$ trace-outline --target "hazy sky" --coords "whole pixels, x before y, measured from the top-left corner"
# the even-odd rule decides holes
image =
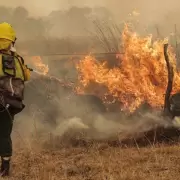
[[[34,15],[45,15],[49,14],[52,10],[61,9],[67,8],[72,5],[84,6],[85,5],[89,6],[100,5],[105,5],[106,7],[106,1],[108,0],[95,0],[97,1],[89,0],[45,0],[47,1],[43,0],[7,0],[5,1],[0,1],[0,5],[11,6],[11,7],[20,6],[18,5],[24,6]]]
[[[180,0],[175,0],[171,1],[167,0],[4,0],[6,1],[0,0],[0,5],[10,6],[13,7],[18,6],[22,6],[26,7],[29,11],[31,15],[35,16],[48,15],[51,11],[59,9],[65,9],[72,5],[81,6],[96,6],[96,5],[100,6],[104,6],[108,8],[109,10],[115,14],[118,21],[126,20],[127,17],[129,13],[131,13],[135,8],[140,14],[139,19],[142,24],[150,25],[153,24],[159,24],[163,25],[162,29],[167,28],[169,28],[169,26],[174,26],[172,25],[176,23],[179,27],[180,25],[179,19],[180,13]]]
[[[0,5],[11,6],[13,7],[18,6],[24,6],[34,15],[45,15],[49,14],[52,10],[62,9],[67,8],[72,5],[85,6],[83,5],[92,6],[99,5],[104,6],[108,8],[118,16],[119,16],[119,18],[129,13],[134,9],[136,9],[142,13],[142,15],[145,19],[152,20],[158,20],[158,18],[161,18],[170,11],[171,12],[178,9],[180,10],[180,1],[178,0],[168,1],[170,0],[116,0],[45,0],[4,0],[6,1],[1,0]]]

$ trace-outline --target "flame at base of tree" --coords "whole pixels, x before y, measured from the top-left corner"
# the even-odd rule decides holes
[[[159,108],[163,106],[164,102],[164,97],[167,85],[167,70],[166,63],[164,59],[164,55],[163,46],[167,41],[166,39],[152,42],[152,36],[144,37],[143,38],[139,36],[135,33],[130,31],[126,25],[122,34],[122,48],[123,54],[117,56],[117,61],[119,62],[119,66],[114,68],[108,68],[107,63],[101,63],[92,56],[88,56],[83,59],[77,64],[77,68],[79,76],[79,84],[76,90],[79,93],[90,93],[98,96],[107,102],[107,98],[111,97],[111,101],[115,99],[123,104],[123,109],[132,112],[138,108],[143,102],[146,102],[154,108]],[[176,58],[174,53],[172,47],[168,51],[169,57],[172,64],[175,70],[174,74],[175,74],[173,86],[173,93],[180,90],[180,74],[176,70]]]

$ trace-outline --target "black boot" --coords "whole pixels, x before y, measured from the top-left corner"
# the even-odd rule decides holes
[[[10,157],[1,157],[2,162],[1,163],[1,175],[2,177],[9,176],[10,164]]]

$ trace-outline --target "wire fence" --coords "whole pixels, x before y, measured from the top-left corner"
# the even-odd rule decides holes
[[[118,52],[100,52],[98,53],[59,53],[45,54],[40,54],[36,55],[38,54],[33,54],[23,55],[23,57],[34,56],[83,56],[92,55],[96,56],[101,55],[112,55],[125,54],[121,52],[122,53]]]

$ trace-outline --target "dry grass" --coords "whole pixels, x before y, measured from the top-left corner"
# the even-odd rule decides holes
[[[171,145],[161,144],[151,145],[147,147],[140,148],[134,147],[129,147],[123,148],[119,146],[113,146],[105,142],[95,142],[84,145],[74,146],[70,145],[66,146],[61,145],[57,148],[52,148],[52,146],[47,148],[35,144],[21,148],[16,147],[12,161],[12,167],[11,180],[122,180],[130,180],[128,179],[137,180],[163,180],[161,179],[168,180],[172,178],[175,180],[179,180],[180,174],[180,147],[177,145]]]

